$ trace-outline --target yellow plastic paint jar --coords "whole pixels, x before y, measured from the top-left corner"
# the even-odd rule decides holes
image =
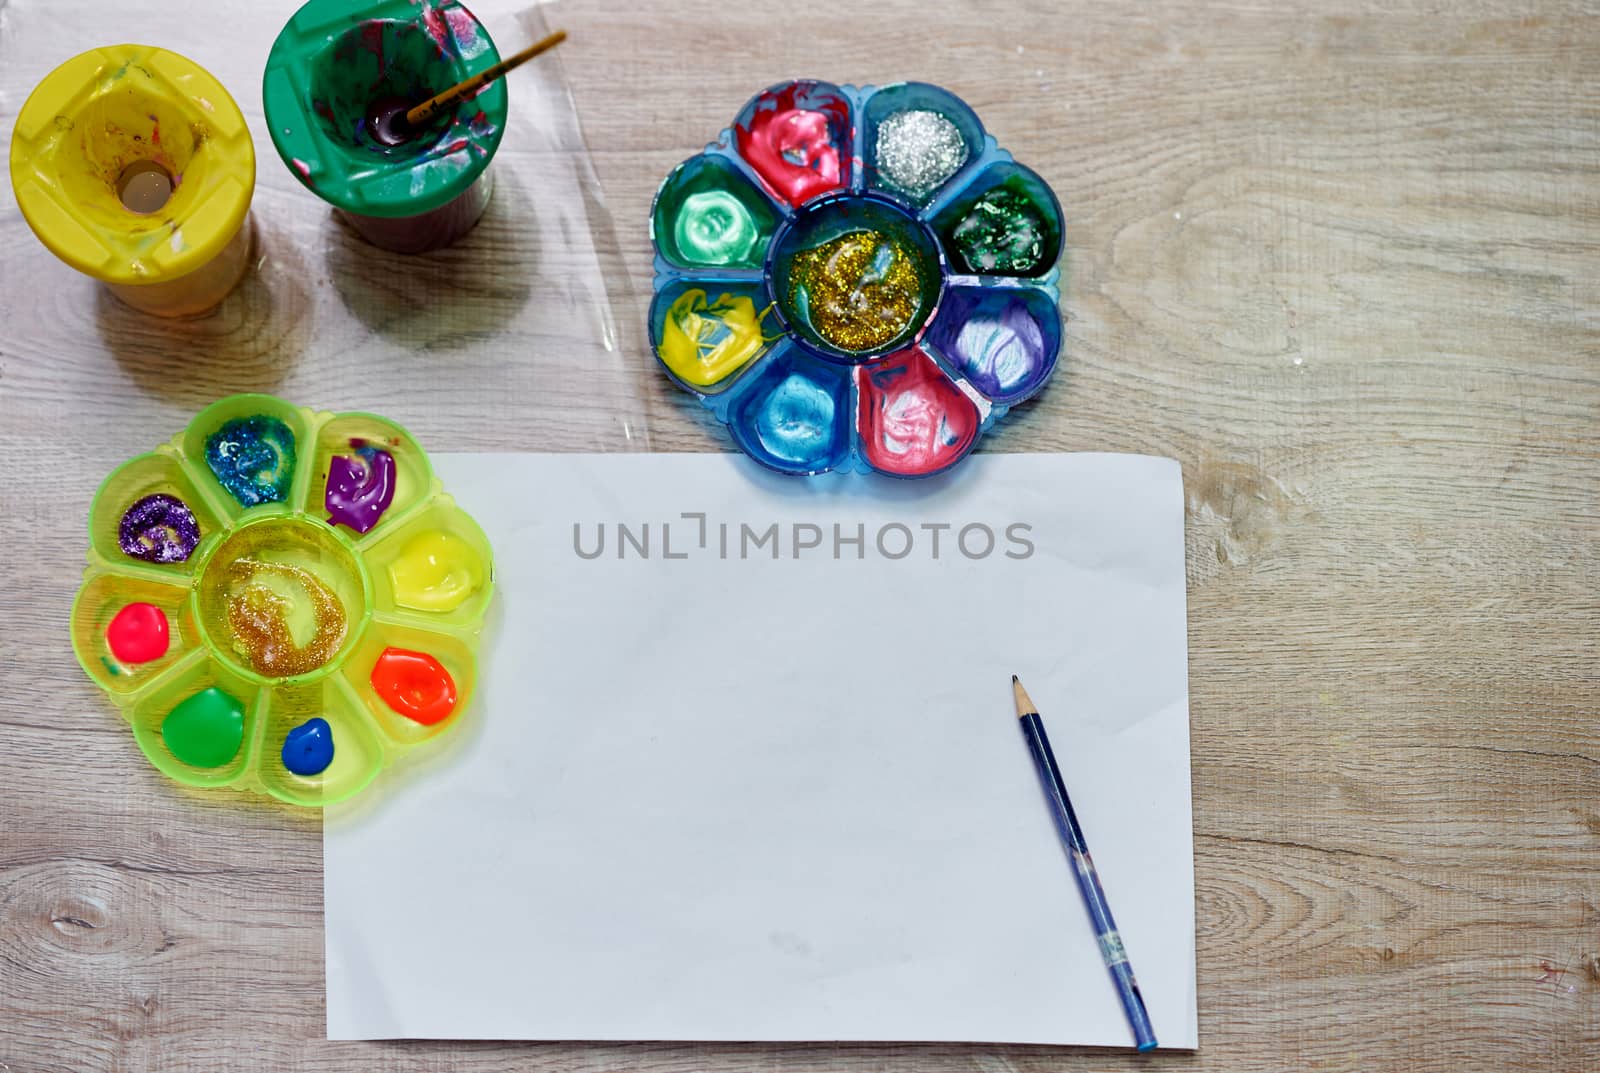
[[[12,183],[21,212],[39,239],[63,262],[105,283],[118,298],[136,309],[162,316],[190,316],[212,309],[235,287],[248,267],[254,240],[248,216],[255,180],[255,156],[250,134],[236,102],[208,72],[182,56],[153,46],[119,45],[90,50],[62,64],[38,85],[22,107],[14,129],[10,157]]]

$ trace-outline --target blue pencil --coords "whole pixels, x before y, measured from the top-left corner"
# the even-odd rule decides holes
[[[1103,958],[1113,980],[1135,1038],[1137,1050],[1142,1052],[1154,1049],[1157,1043],[1140,991],[1073,808],[1039,714],[1017,677],[1013,674],[1013,687],[1016,711],[1062,840],[1072,860],[1077,881],[1098,938]]]

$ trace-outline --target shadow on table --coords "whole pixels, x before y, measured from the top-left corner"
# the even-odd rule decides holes
[[[496,170],[496,186],[484,216],[464,238],[444,249],[420,255],[397,254],[371,245],[334,212],[326,229],[326,271],[345,307],[367,330],[407,350],[455,350],[500,337],[528,304],[540,262],[536,244],[537,222],[529,219],[541,209],[508,167]]]
[[[104,345],[142,390],[180,404],[187,409],[197,409],[221,395],[250,391],[271,391],[289,374],[307,347],[314,318],[304,256],[288,234],[258,220],[253,266],[220,306],[205,315],[184,319],[166,319],[141,313],[123,304],[104,287],[97,288],[96,325]]]

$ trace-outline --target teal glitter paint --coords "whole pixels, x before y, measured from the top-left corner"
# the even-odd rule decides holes
[[[283,421],[265,414],[230,420],[208,438],[205,451],[206,463],[222,486],[245,508],[286,500],[293,478],[296,456],[293,432]]]

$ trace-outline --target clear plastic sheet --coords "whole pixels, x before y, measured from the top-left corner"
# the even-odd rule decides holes
[[[111,8],[98,0],[12,0],[0,4],[0,129],[6,146],[19,109],[34,85],[61,62],[93,46],[131,41],[158,45],[191,58],[218,78],[241,107],[255,137],[257,186],[251,214],[257,237],[252,270],[216,311],[195,319],[167,321],[133,311],[94,281],[55,259],[27,228],[8,180],[0,188],[0,434],[13,456],[47,457],[68,431],[74,452],[105,460],[101,472],[165,439],[210,401],[238,391],[266,391],[317,409],[374,411],[407,426],[431,452],[462,450],[616,451],[649,447],[642,313],[628,283],[557,49],[509,75],[509,124],[494,161],[495,188],[489,209],[476,229],[451,248],[418,257],[387,253],[367,243],[291,175],[264,129],[261,83],[266,54],[299,2],[227,0],[198,6],[137,0]],[[517,0],[477,0],[470,5],[505,55],[549,32],[548,8]],[[14,385],[30,382],[28,412],[16,412]]]

